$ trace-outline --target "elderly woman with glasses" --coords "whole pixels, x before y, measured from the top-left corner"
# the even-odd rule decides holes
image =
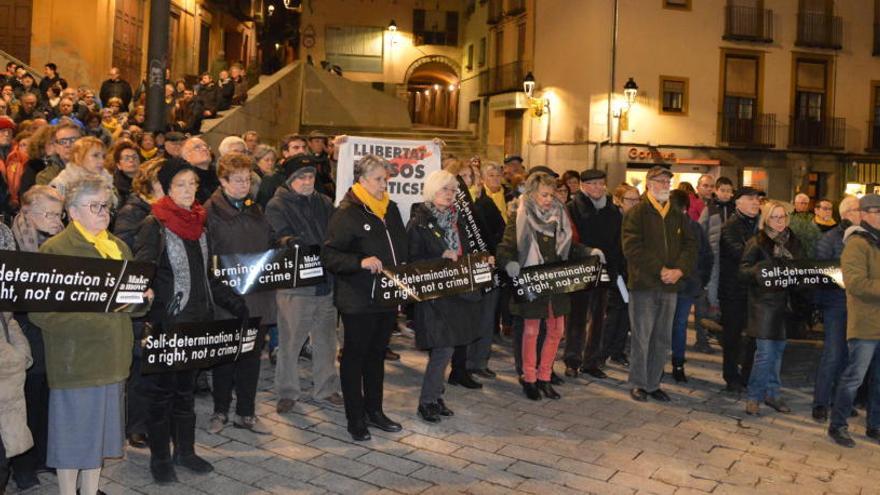
[[[142,162],[139,146],[132,141],[127,139],[119,139],[110,149],[107,158],[113,162],[109,164],[113,174],[113,183],[119,198],[119,204],[125,204],[128,197],[132,191],[132,182]]]
[[[31,312],[29,318],[42,329],[45,346],[49,391],[48,448],[47,465],[56,469],[60,493],[66,495],[77,494],[77,477],[81,483],[78,493],[92,495],[97,493],[103,459],[121,457],[123,453],[124,425],[123,395],[125,381],[129,373],[133,341],[130,315],[123,313],[47,313]],[[45,242],[40,248],[41,253],[128,261],[134,257],[127,245],[107,231],[110,221],[110,213],[115,203],[115,196],[109,183],[99,179],[88,178],[67,184],[65,207],[71,221],[63,231]]]
[[[806,257],[802,244],[789,228],[790,216],[790,205],[770,199],[762,208],[758,224],[759,232],[749,240],[745,247],[739,270],[739,277],[748,283],[748,321],[747,334],[756,339],[757,346],[748,384],[748,393],[745,409],[747,414],[758,415],[761,401],[779,412],[786,413],[792,411],[780,396],[782,359],[786,343],[786,325],[791,315],[790,296],[797,288],[766,287],[758,285],[758,276],[763,269]]]

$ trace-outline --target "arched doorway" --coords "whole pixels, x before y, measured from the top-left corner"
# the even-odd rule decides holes
[[[432,56],[420,59],[414,62],[407,71],[406,81],[408,105],[411,121],[415,124],[427,125],[439,127],[457,128],[458,112],[459,80],[457,64],[449,58],[441,56]]]

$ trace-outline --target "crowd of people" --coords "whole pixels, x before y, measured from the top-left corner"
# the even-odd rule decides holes
[[[782,396],[780,373],[786,339],[823,320],[825,337],[812,414],[817,421],[830,421],[828,433],[840,445],[855,445],[846,427],[863,380],[870,373],[868,437],[880,441],[880,318],[876,317],[880,286],[880,196],[845,197],[838,207],[840,221],[834,221],[832,202],[821,199],[810,212],[810,198],[799,194],[790,205],[724,177],[701,176],[695,187],[683,181],[673,191],[674,173],[661,165],[649,169],[641,186],[623,183],[609,191],[605,171],[593,169],[558,174],[546,166],[526,167],[520,156],[508,156],[503,163],[450,157],[423,181],[422,201],[413,207],[406,222],[386,190],[394,169],[386,159],[370,154],[353,163],[353,183],[334,207],[337,148],[347,138],[317,134],[284,136],[278,148],[262,143],[256,131],[225,138],[214,151],[172,110],[168,132],[154,135],[138,129],[138,99],[113,71],[98,95],[67,89],[53,64],[46,64],[46,75],[37,87],[13,69],[2,89],[7,115],[0,116],[0,172],[4,218],[0,231],[1,249],[154,263],[157,269],[145,297],[152,302],[147,313],[4,313],[0,319],[0,488],[10,474],[20,489],[39,484],[38,471],[55,471],[62,495],[97,493],[103,459],[122,456],[125,446],[150,449],[150,474],[158,484],[176,483],[178,469],[207,474],[214,467],[196,453],[194,398],[205,370],[188,369],[142,374],[142,338],[184,323],[259,317],[274,370],[277,414],[291,414],[299,400],[345,409],[348,431],[355,442],[371,440],[370,428],[397,433],[403,425],[386,415],[383,406],[384,361],[399,358],[388,346],[398,327],[412,328],[415,347],[429,354],[414,414],[431,425],[455,414],[444,398],[445,384],[478,390],[498,375],[489,366],[493,343],[512,346],[517,376],[527,400],[562,399],[559,386],[582,375],[603,381],[609,362],[627,369],[632,400],[670,402],[661,384],[668,365],[675,382],[687,383],[687,325],[694,312],[696,351],[711,353],[713,335],[722,343],[725,391],[746,394],[745,413],[760,414],[762,404],[782,413],[792,412]],[[438,258],[454,261],[474,251],[456,194],[464,190],[501,285],[395,308],[373,303],[376,278],[385,267]],[[327,276],[319,285],[240,295],[211,275],[211,256],[317,245]],[[259,353],[210,369],[213,410],[206,429],[215,435],[230,425],[259,436],[272,431],[256,414]],[[541,294],[525,301],[512,296],[510,283],[523,269],[595,256],[603,265],[608,279],[596,287],[567,294]],[[808,259],[839,261],[847,288],[766,287],[757,283],[762,268]],[[305,354],[313,367],[311,395],[304,394],[298,369]],[[220,92],[205,74],[198,93]],[[199,107],[195,120],[216,114],[217,107]],[[553,371],[560,345],[564,374]]]

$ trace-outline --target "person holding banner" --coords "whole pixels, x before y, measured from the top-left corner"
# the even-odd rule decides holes
[[[365,441],[371,438],[367,425],[389,432],[398,432],[403,428],[385,415],[382,409],[385,351],[396,323],[396,311],[373,303],[372,298],[376,276],[384,266],[392,266],[405,263],[408,259],[408,246],[406,232],[396,203],[390,200],[387,189],[391,166],[387,161],[375,155],[366,155],[354,163],[354,183],[331,218],[322,254],[325,267],[336,276],[335,304],[341,315],[344,327],[344,340],[340,371],[343,395],[349,432],[355,441]]]
[[[291,412],[301,393],[299,374],[299,355],[306,338],[312,342],[313,398],[337,406],[344,405],[335,365],[337,312],[333,304],[333,279],[325,274],[325,281],[315,286],[276,290],[275,297],[278,308],[278,354],[275,371],[275,391],[279,398],[275,408],[278,415]],[[315,190],[316,169],[307,162],[297,160],[288,167],[291,172],[286,188],[278,188],[266,208],[266,218],[273,230],[279,245],[291,248],[320,245],[325,237],[330,218],[334,210],[331,199]]]
[[[761,401],[781,413],[791,412],[790,408],[780,396],[782,360],[786,342],[786,327],[791,311],[790,301],[791,293],[799,288],[761,287],[756,280],[761,270],[789,261],[805,258],[804,248],[799,240],[789,228],[790,213],[786,204],[771,199],[762,208],[758,226],[760,231],[749,240],[745,247],[739,272],[740,278],[748,282],[748,318],[747,335],[756,339],[756,350],[747,388],[746,414],[759,415]]]
[[[244,153],[231,152],[222,156],[218,163],[218,176],[222,187],[215,191],[206,204],[209,251],[215,255],[260,252],[270,249],[273,244],[271,228],[259,207],[249,195],[254,160]],[[255,352],[249,357],[237,361],[216,366],[213,370],[213,389],[214,411],[209,423],[208,431],[215,434],[220,432],[228,421],[228,414],[234,386],[236,399],[236,413],[233,423],[233,427],[246,429],[258,434],[271,433],[258,419],[255,413],[255,401],[260,368],[260,352]],[[275,324],[276,316],[275,296],[271,291],[244,295],[249,315],[261,317],[260,324],[264,329]]]
[[[526,182],[525,190],[516,202],[517,207],[507,226],[502,240],[497,249],[498,263],[503,266],[510,277],[517,277],[523,268],[592,255],[599,256],[604,264],[604,256],[600,250],[587,248],[573,241],[572,223],[565,207],[555,196],[556,178],[544,172],[537,172],[530,175]],[[525,395],[532,400],[540,400],[542,394],[549,399],[561,399],[550,383],[556,353],[565,328],[565,319],[570,311],[570,299],[568,294],[541,295],[533,300],[520,303],[511,302],[511,313],[524,319],[522,343],[522,362],[523,369],[522,384]],[[537,346],[539,329],[542,321],[546,323],[546,336],[538,354]]]
[[[415,303],[415,338],[417,348],[428,351],[429,357],[424,374],[417,413],[427,423],[438,423],[442,416],[452,416],[453,412],[447,407],[442,397],[444,391],[443,376],[457,346],[464,346],[474,341],[479,335],[481,294],[477,291],[459,295]],[[425,202],[414,206],[407,228],[410,261],[444,258],[455,262],[461,256],[472,251],[461,235],[465,228],[454,204],[459,184],[457,177],[443,169],[429,174],[425,180],[423,195]]]
[[[131,363],[133,339],[131,315],[126,313],[49,313],[31,312],[30,319],[42,329],[45,346],[49,392],[48,466],[56,468],[60,493],[66,495],[77,494],[77,477],[81,484],[78,494],[93,495],[97,493],[103,459],[121,457],[123,453],[124,429],[123,394]],[[44,243],[40,248],[41,253],[120,260],[134,258],[126,243],[107,232],[116,198],[110,183],[102,179],[91,178],[67,184],[65,206],[71,221],[64,230]]]
[[[166,161],[156,175],[166,195],[151,205],[151,215],[144,220],[135,240],[136,260],[156,263],[157,267],[152,286],[155,296],[148,318],[156,333],[169,331],[178,323],[215,321],[215,308],[218,304],[243,322],[247,321],[249,314],[245,301],[230,288],[208,275],[209,252],[205,227],[207,213],[196,200],[200,180],[192,166],[177,158]],[[148,433],[151,456],[150,471],[156,483],[167,484],[177,480],[173,464],[180,465],[196,473],[203,474],[213,471],[213,466],[194,452],[195,430],[194,394],[196,370],[184,368],[146,375],[141,384],[141,391],[150,401],[148,425]],[[168,446],[173,434],[175,447],[173,459]]]

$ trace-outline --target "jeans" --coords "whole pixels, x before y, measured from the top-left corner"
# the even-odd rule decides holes
[[[830,426],[832,428],[846,427],[858,388],[866,378],[869,370],[871,376],[867,377],[870,384],[870,389],[868,393],[867,428],[880,428],[880,344],[879,340],[850,339],[848,343],[848,363],[840,378],[833,403]]]
[[[524,323],[524,330],[522,343],[523,369],[523,381],[533,384],[536,380],[550,381],[553,365],[561,338],[564,332],[564,316],[553,316],[551,311],[547,319],[526,319]],[[546,323],[546,336],[540,348],[540,356],[538,356],[538,337],[541,321]]]
[[[841,306],[823,309],[824,327],[824,343],[823,350],[819,364],[814,391],[813,407],[823,406],[830,407],[833,392],[847,363],[847,354],[846,328],[847,322],[846,309]]]
[[[687,333],[687,326],[691,308],[694,304],[694,297],[685,294],[678,294],[672,328],[672,343],[671,341],[673,363],[679,362],[683,362],[685,358],[685,353]]]
[[[626,345],[627,337],[630,331],[630,323],[628,311],[628,303],[624,302],[622,297],[618,289],[614,288],[608,290],[608,302],[605,326],[604,325],[603,336],[605,350],[605,354],[613,358],[617,358],[624,357],[626,353]]]
[[[384,358],[391,334],[396,324],[396,310],[377,313],[341,314],[344,327],[344,342],[340,367],[341,386],[345,405],[346,417],[350,426],[359,424],[364,420],[366,412],[382,412],[384,373]]]
[[[483,370],[487,369],[490,356],[494,333],[496,326],[496,317],[501,290],[497,288],[485,294],[484,293],[480,308],[480,318],[479,335],[478,339],[469,345],[467,349],[467,362],[466,366],[468,370]]]
[[[630,291],[629,313],[631,322],[632,334],[629,374],[629,382],[633,387],[642,389],[650,393],[659,389],[669,349],[677,294],[657,289]]]
[[[277,325],[279,333],[278,352],[275,373],[275,389],[280,399],[299,400],[301,393],[299,362],[300,350],[307,338],[311,340],[312,348],[312,395],[314,399],[321,400],[339,391],[340,386],[335,364],[336,354],[336,333],[337,313],[333,304],[332,295],[320,296],[295,295],[292,291],[281,290],[276,293],[276,300],[279,311]]]
[[[444,377],[446,368],[449,364],[454,352],[454,347],[437,347],[429,350],[429,357],[423,378],[422,386],[419,401],[420,405],[424,405],[436,403],[441,398],[444,391]]]
[[[756,350],[748,384],[748,400],[762,401],[768,398],[776,398],[780,395],[781,382],[780,378],[783,354],[786,344],[786,340],[774,340],[757,338],[756,343]]]

